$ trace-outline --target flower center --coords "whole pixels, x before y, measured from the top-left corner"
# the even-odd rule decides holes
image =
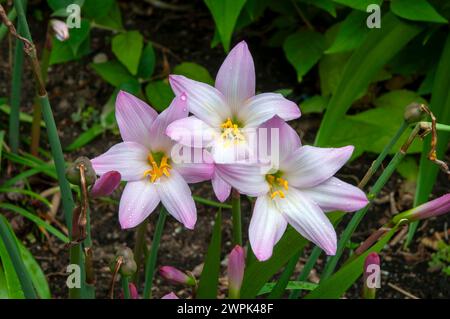
[[[221,137],[225,143],[226,147],[228,144],[228,146],[232,143],[237,144],[246,140],[244,136],[241,132],[238,122],[236,121],[233,122],[231,118],[228,118],[225,122],[221,124],[222,134],[221,132]]]
[[[170,174],[170,169],[172,168],[170,164],[168,163],[169,159],[164,153],[160,152],[155,152],[157,153],[149,153],[148,157],[148,161],[152,168],[145,171],[144,173],[144,177],[148,176],[150,177],[150,181],[153,183],[163,175],[169,178]]]
[[[273,199],[278,196],[281,198],[285,198],[285,193],[283,192],[289,189],[288,181],[280,176],[283,174],[279,171],[274,174],[270,174],[266,175],[266,179],[269,184],[269,190],[271,198]]]

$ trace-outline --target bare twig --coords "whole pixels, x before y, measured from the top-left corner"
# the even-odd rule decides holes
[[[388,287],[389,286],[395,290],[399,292],[412,299],[421,299],[411,293],[401,288],[394,284],[390,283],[388,283]]]

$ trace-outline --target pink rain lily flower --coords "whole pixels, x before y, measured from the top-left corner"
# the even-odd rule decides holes
[[[171,87],[177,96],[185,92],[189,97],[188,103],[189,111],[194,115],[174,122],[168,126],[167,133],[173,139],[183,144],[196,147],[200,144],[211,152],[214,161],[217,165],[233,163],[246,158],[252,150],[250,134],[261,124],[276,115],[286,121],[300,117],[300,110],[296,104],[284,98],[281,94],[273,93],[266,93],[255,95],[255,71],[253,59],[246,43],[243,41],[234,47],[226,58],[219,70],[214,87],[207,84],[195,81],[179,75],[170,75],[170,81]],[[224,174],[239,176],[239,172],[230,168],[215,171],[212,180],[213,188],[218,199],[223,202],[228,198],[231,189],[229,183],[225,182],[222,176]],[[252,187],[248,192],[255,196],[266,190]]]
[[[406,211],[394,216],[393,220],[396,224],[402,219],[406,219],[411,222],[415,221],[439,216],[450,212],[450,193],[447,194]]]
[[[171,152],[174,142],[165,133],[167,126],[172,122],[188,115],[186,94],[181,94],[175,98],[168,108],[158,115],[156,111],[142,101],[128,93],[120,91],[116,100],[116,118],[123,141],[113,146],[105,153],[95,158],[91,162],[97,174],[102,175],[110,171],[116,171],[120,173],[122,180],[128,182],[121,197],[119,209],[119,221],[123,229],[135,227],[151,214],[157,206],[161,202],[170,214],[188,228],[192,230],[196,222],[196,208],[188,184],[210,179],[214,169],[213,164],[204,162],[200,163],[179,163],[171,159]]]
[[[288,223],[304,237],[320,247],[329,255],[335,255],[337,241],[335,230],[324,212],[339,210],[348,212],[355,211],[365,206],[368,202],[365,194],[359,189],[333,176],[349,159],[353,151],[353,145],[340,148],[321,148],[310,146],[302,146],[299,138],[296,132],[280,118],[275,116],[260,127],[279,130],[279,165],[275,168],[268,168],[260,173],[263,178],[268,190],[264,195],[258,196],[255,205],[249,228],[249,238],[252,249],[257,258],[261,261],[271,258],[273,248],[283,234]],[[240,185],[227,175],[223,175],[228,183],[240,191]],[[242,176],[249,174],[248,170],[241,166]]]

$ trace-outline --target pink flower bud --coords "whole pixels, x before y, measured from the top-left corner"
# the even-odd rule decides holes
[[[131,299],[139,299],[139,296],[138,291],[135,285],[133,284],[135,283],[129,283],[129,287],[130,295]]]
[[[376,292],[376,288],[380,288],[380,281],[381,275],[380,264],[380,260],[379,255],[375,252],[371,252],[373,253],[369,253],[365,260],[364,264],[364,268],[363,279],[364,279],[363,286],[363,299],[374,299]]]
[[[236,245],[229,255],[228,260],[228,275],[229,293],[229,297],[236,299],[240,297],[240,291],[243,279],[245,266],[245,254],[244,250],[240,245]]]
[[[119,186],[121,178],[121,174],[119,172],[115,171],[109,171],[101,176],[95,183],[90,191],[90,194],[92,198],[103,196],[107,196],[109,195]]]
[[[174,267],[168,266],[164,266],[159,269],[159,270],[162,277],[171,282],[177,284],[181,284],[190,286],[194,286],[196,285],[196,281],[194,277],[189,275],[179,270]]]
[[[163,296],[161,299],[180,299],[172,292],[170,293],[169,293]]]
[[[394,223],[396,223],[402,219],[407,219],[410,221],[414,221],[428,218],[432,217],[436,217],[446,213],[450,212],[450,192],[438,198],[428,202],[406,211],[397,215],[393,219]]]
[[[50,24],[55,35],[55,36],[59,41],[63,42],[69,39],[70,35],[69,36],[69,31],[68,27],[65,22],[59,20],[53,19],[50,22]]]

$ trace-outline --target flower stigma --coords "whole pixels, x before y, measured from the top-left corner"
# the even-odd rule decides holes
[[[171,165],[168,163],[169,159],[164,153],[160,152],[154,153],[149,153],[148,158],[147,156],[148,162],[152,168],[145,171],[144,173],[144,177],[149,176],[152,183],[153,183],[161,177],[163,176],[170,177],[170,173]]]

